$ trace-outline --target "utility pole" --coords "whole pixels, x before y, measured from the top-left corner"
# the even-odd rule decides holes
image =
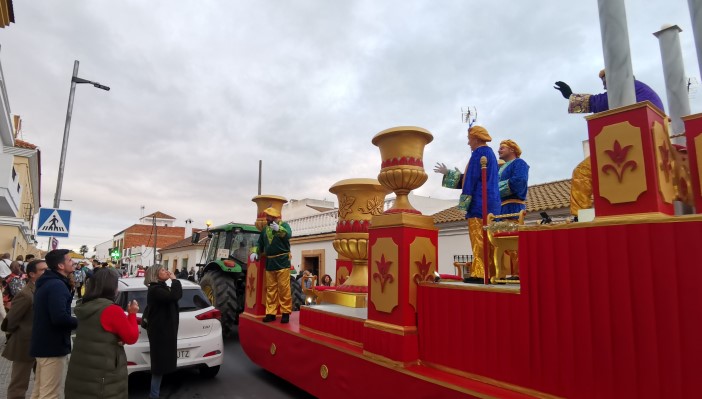
[[[157,232],[156,219],[154,214],[153,219],[154,235],[153,254],[153,265],[156,265],[157,255],[156,256],[157,240]]]
[[[82,83],[87,83],[91,84],[95,87],[106,91],[110,91],[110,88],[95,82],[84,79],[78,77],[79,61],[75,59],[70,89],[68,105],[65,124],[63,138],[59,169],[55,196],[53,205],[55,209],[59,209],[62,187],[62,183],[64,172],[67,148],[74,101],[75,89],[77,84]]]
[[[261,195],[261,191],[262,171],[262,160],[259,160],[259,164],[258,183],[258,195]]]

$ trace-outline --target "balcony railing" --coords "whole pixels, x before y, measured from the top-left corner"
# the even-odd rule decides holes
[[[293,232],[293,237],[314,235],[335,232],[338,219],[338,210],[333,210],[309,216],[295,219],[287,221]]]

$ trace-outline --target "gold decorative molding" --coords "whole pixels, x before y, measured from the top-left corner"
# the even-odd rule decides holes
[[[551,230],[574,229],[633,224],[664,223],[689,222],[698,222],[702,221],[702,214],[682,215],[675,216],[664,214],[660,212],[651,212],[649,213],[632,214],[597,217],[591,222],[566,223],[543,225],[533,225],[520,227],[519,231],[534,231]]]
[[[402,336],[411,335],[417,335],[417,326],[401,326],[393,324],[378,321],[374,320],[365,320],[364,327],[372,328],[378,330]]]
[[[672,148],[667,131],[658,121],[654,121],[652,127],[653,150],[654,150],[656,162],[656,168],[658,179],[658,188],[661,195],[665,202],[671,204],[675,197],[674,177],[673,162],[674,156],[672,152]]]
[[[647,186],[643,148],[640,128],[635,127],[628,122],[622,122],[611,125],[605,126],[595,138],[595,149],[597,156],[597,171],[599,182],[599,195],[613,204],[632,202],[636,201],[641,194],[647,190]]]
[[[403,362],[397,361],[381,355],[370,352],[364,349],[362,356],[380,365],[392,367],[396,371],[402,372],[401,370],[405,368],[419,365],[421,361],[417,360],[407,362]],[[429,378],[419,378],[427,381],[431,381],[439,385],[444,386],[439,380]],[[422,374],[410,373],[405,374],[416,376]]]
[[[257,303],[256,291],[257,281],[257,273],[258,267],[256,263],[252,262],[248,266],[246,278],[246,306],[249,308],[253,308]]]
[[[315,291],[317,298],[317,304],[335,304],[353,308],[366,308],[368,295],[367,293],[356,293],[333,290],[327,290],[323,291]]]
[[[306,326],[300,325],[300,331],[307,331],[313,334],[315,334],[343,342],[347,344],[361,348],[363,347],[363,343],[354,341],[344,338],[338,336],[330,333],[321,331]]]
[[[436,260],[436,248],[432,243],[430,239],[426,237],[416,237],[414,241],[410,244],[409,273],[410,279],[408,279],[409,289],[409,301],[413,308],[417,311],[417,287],[421,282],[434,281],[434,273],[437,269]]]
[[[489,285],[469,284],[465,284],[461,282],[432,283],[427,282],[419,284],[422,286],[430,286],[435,287],[438,289],[449,289],[460,290],[477,291],[510,294],[520,294],[520,286],[516,284],[514,285]]]
[[[658,108],[651,102],[647,100],[630,105],[609,110],[590,115],[584,118],[589,121],[613,115],[630,111],[636,109],[649,107],[653,111],[659,116],[663,119],[666,120],[667,117],[663,111]]]
[[[431,230],[437,230],[433,221],[433,217],[429,216],[403,213],[398,214],[388,214],[376,216],[373,216],[369,229],[373,229],[391,227],[399,227],[397,226],[419,228]]]
[[[696,151],[696,155],[698,175],[700,187],[702,187],[702,133],[694,138],[694,143]]]
[[[277,348],[275,344],[273,343],[271,343],[270,350],[270,354],[274,356],[276,354],[277,350]]]
[[[373,257],[370,261],[371,269],[370,273],[371,279],[370,297],[372,302],[377,310],[382,312],[391,313],[399,302],[399,284],[398,280],[399,264],[398,247],[392,238],[385,237],[377,239],[372,248]]]
[[[493,379],[479,375],[432,363],[422,361],[421,364],[434,369],[466,378],[486,384],[491,385],[508,390],[520,393],[531,397],[545,399],[562,399],[560,397],[520,386]]]
[[[320,375],[322,379],[327,379],[329,374],[329,370],[327,366],[326,365],[322,365],[320,368]]]

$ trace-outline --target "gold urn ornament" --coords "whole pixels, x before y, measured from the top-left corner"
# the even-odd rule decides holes
[[[424,169],[423,160],[423,153],[425,146],[433,140],[431,133],[421,127],[407,126],[401,126],[384,130],[373,137],[372,143],[380,148],[381,156],[381,170],[378,176],[378,180],[381,184],[390,189],[397,195],[394,205],[384,213],[386,214],[401,213],[422,214],[409,203],[408,194],[425,183],[428,177]]]
[[[257,207],[257,218],[255,223],[255,227],[260,231],[265,227],[267,223],[265,213],[264,215],[264,210],[271,207],[277,210],[282,214],[282,208],[284,204],[288,202],[288,200],[282,196],[270,195],[258,195],[254,197],[253,196],[252,201],[256,203]]]
[[[361,178],[338,181],[328,190],[337,196],[339,204],[338,219],[333,247],[339,254],[352,260],[353,267],[349,278],[341,285],[337,287],[337,291],[360,293],[366,293],[368,289],[368,269],[367,262],[368,236],[368,229],[372,216],[381,215],[383,211],[386,195],[391,191],[379,183],[377,179]]]

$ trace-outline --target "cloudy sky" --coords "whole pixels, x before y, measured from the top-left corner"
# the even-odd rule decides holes
[[[401,125],[418,125],[431,131],[435,140],[424,150],[427,169],[438,161],[463,169],[469,154],[459,108],[468,105],[477,107],[480,121],[497,141],[510,137],[519,143],[530,166],[530,184],[569,178],[572,169],[582,158],[581,141],[587,137],[583,116],[566,114],[567,103],[552,87],[555,80],[567,81],[575,92],[602,92],[597,73],[603,66],[597,2],[543,1],[343,1],[339,0],[215,1],[14,1],[16,23],[0,32],[0,55],[12,112],[23,116],[23,139],[39,146],[42,152],[42,206],[52,207],[73,61],[80,60],[80,76],[112,87],[108,93],[83,84],[77,87],[62,196],[62,207],[73,210],[71,239],[63,239],[60,245],[78,249],[82,243],[92,247],[139,220],[143,204],[146,214],[159,210],[176,217],[178,226],[188,217],[200,228],[208,218],[219,224],[234,220],[251,223],[255,218],[258,160],[263,160],[263,192],[293,198],[335,199],[327,189],[339,179],[378,176],[380,155],[370,138],[386,128]],[[666,103],[658,40],[651,34],[667,23],[679,24],[687,75],[700,77],[686,0],[626,1],[634,71],[637,78],[651,85]],[[440,198],[457,198],[458,192],[441,188],[439,176],[431,172],[428,182],[414,193]],[[700,95],[690,103],[693,113],[702,111]]]

